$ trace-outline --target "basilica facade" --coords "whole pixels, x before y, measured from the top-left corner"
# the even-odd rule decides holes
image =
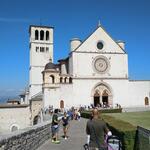
[[[150,88],[150,81],[138,80],[129,80],[128,67],[128,55],[125,49],[125,43],[121,41],[115,41],[104,29],[100,24],[83,42],[77,38],[70,40],[70,51],[67,57],[58,61],[58,63],[53,63],[53,33],[54,27],[31,25],[29,29],[30,41],[29,45],[30,49],[29,89],[20,95],[21,99],[20,104],[6,104],[0,105],[0,133],[3,132],[19,130],[33,125],[44,120],[41,110],[45,110],[51,106],[55,108],[69,108],[73,106],[76,107],[93,105],[96,106],[115,107],[120,105],[125,110],[129,111],[129,107],[133,111],[137,111],[142,108],[142,110],[149,110]]]
[[[125,49],[125,43],[121,41],[115,41],[105,30],[100,24],[87,38],[83,41],[77,38],[70,40],[70,51],[67,57],[63,59],[59,60],[57,64],[53,63],[53,32],[54,28],[45,26],[31,26],[29,31],[30,35],[30,75],[29,98],[31,100],[37,97],[41,97],[44,109],[52,105],[55,108],[68,108],[74,106],[76,107],[92,105],[96,106],[99,105],[104,105],[110,107],[114,107],[117,105],[121,105],[121,107],[149,107],[150,89],[150,81],[138,80],[129,80],[128,65],[128,55]]]

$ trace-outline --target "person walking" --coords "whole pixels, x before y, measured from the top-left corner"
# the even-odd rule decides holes
[[[65,140],[68,138],[67,133],[69,126],[69,117],[68,117],[66,112],[64,112],[64,116],[62,118],[63,128],[64,136]]]
[[[80,110],[78,110],[77,115],[77,120],[80,121],[81,115]]]
[[[54,112],[52,119],[52,124],[51,128],[52,130],[52,142],[57,144],[61,143],[60,142],[58,139],[59,125],[59,121],[60,122],[58,119],[58,109],[55,109]]]
[[[92,119],[90,119],[87,123],[86,128],[86,132],[88,136],[89,140],[89,150],[107,150],[107,144],[105,142],[105,138],[104,140],[105,134],[106,134],[110,131],[109,130],[106,124],[100,117],[99,111],[95,108],[94,108],[92,112]]]

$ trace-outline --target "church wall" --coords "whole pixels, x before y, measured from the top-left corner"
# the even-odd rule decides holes
[[[129,105],[128,104],[127,102],[128,100],[128,80],[109,80],[91,79],[75,79],[74,82],[74,87],[73,85],[74,91],[74,98],[77,99],[76,104],[79,105],[88,105],[93,104],[94,101],[93,100],[92,90],[94,90],[94,87],[99,84],[102,83],[103,83],[109,86],[111,90],[112,94],[113,105],[115,108],[116,104],[119,104],[124,107]]]
[[[103,77],[112,78],[127,78],[128,76],[128,64],[127,59],[128,59],[126,54],[100,54],[92,53],[94,54],[88,53],[73,53],[73,68],[74,68],[73,72],[74,76],[85,77]],[[96,56],[105,56],[109,60],[110,66],[109,66],[110,68],[108,72],[109,73],[101,74],[97,73],[94,69],[93,62]]]
[[[42,72],[44,69],[44,67],[32,67],[30,70],[30,86],[32,86],[28,89],[30,89],[30,93],[29,98],[30,98],[36,94],[42,91],[42,87],[43,79]]]
[[[22,107],[20,108],[1,108],[0,111],[0,132],[4,131],[3,132],[5,133],[10,131],[12,126],[14,125],[18,127],[19,129],[23,129],[30,126],[31,124],[30,125],[30,120],[31,114],[30,116],[30,111],[29,107]]]
[[[148,94],[150,87],[149,83],[132,83],[127,81],[129,80],[109,79],[102,79],[104,80],[96,79],[74,79],[72,84],[69,85],[65,84],[60,86],[60,88],[55,89],[51,89],[49,92],[47,89],[44,91],[45,101],[45,106],[53,105],[55,107],[59,107],[60,105],[60,100],[64,100],[65,107],[70,107],[75,106],[79,107],[80,106],[93,104],[93,98],[92,91],[95,86],[99,83],[103,83],[109,86],[110,86],[112,94],[113,106],[114,107],[118,104],[119,104],[123,107],[143,106],[144,106],[144,98],[149,96]]]
[[[145,100],[144,102],[145,97],[148,97],[150,101],[150,81],[129,81],[129,90],[130,102],[130,106],[134,107],[137,106],[145,106]]]
[[[53,105],[54,108],[57,108],[59,106],[59,102],[58,101],[60,96],[58,95],[60,95],[59,90],[59,88],[54,89],[50,89],[46,88],[44,90],[44,98],[43,96],[44,100],[44,108],[47,108],[51,105]]]
[[[101,83],[102,83],[110,88],[112,96],[112,107],[116,107],[117,104],[121,105],[121,107],[143,107],[144,105],[144,99],[146,96],[149,97],[150,87],[150,82],[130,82],[126,79],[96,79],[88,78],[90,79],[84,78],[74,78],[73,80],[73,84],[62,84],[61,83],[60,88],[48,90],[44,90],[45,102],[45,106],[53,105],[56,108],[60,107],[60,100],[63,100],[65,108],[71,107],[74,106],[78,107],[87,105],[86,106],[90,105],[94,103],[93,93],[92,93],[95,87]]]
[[[69,58],[69,74],[72,75],[73,73],[73,57],[71,55]]]
[[[61,66],[61,74],[67,74],[67,64],[66,63],[62,63]]]
[[[29,98],[30,100],[32,96],[34,96],[40,92],[42,92],[42,85],[31,85],[31,87],[29,87],[29,92],[30,90],[29,94],[30,92]]]
[[[45,88],[44,89],[44,107],[47,108],[50,106],[48,105],[53,105],[54,108],[60,108],[60,101],[63,100],[64,102],[64,107],[66,108],[70,107],[74,105],[73,97],[74,97],[73,95],[72,84],[60,84],[60,88],[51,89]]]
[[[42,84],[43,81],[42,72],[44,69],[44,67],[33,67],[30,71],[30,84]]]
[[[48,61],[49,63],[50,55],[52,60],[53,60],[53,45],[45,44],[44,45],[39,43],[32,43],[32,46],[30,52],[30,66],[42,66],[44,67],[46,63],[47,65]],[[40,47],[45,47],[44,48],[44,50],[45,52],[40,52]],[[50,48],[49,49],[49,50],[50,51],[46,52],[46,47]],[[36,52],[36,47],[39,47],[39,48]]]
[[[128,80],[116,79],[117,80],[113,79],[115,80],[105,80],[106,84],[107,82],[109,86],[110,85],[112,89],[113,99],[113,105],[115,108],[117,104],[121,105],[121,107],[125,107],[130,106],[130,103],[127,101],[129,101],[128,86]]]
[[[73,96],[74,93],[73,88],[73,84],[61,84],[60,87],[61,88],[60,91],[60,100],[63,100],[64,102],[65,109],[66,108],[71,108],[69,107],[74,106],[75,102],[74,95]]]
[[[102,79],[104,80],[97,79],[91,80],[93,79],[75,79],[73,89],[74,87],[74,98],[76,98],[77,99],[76,104],[80,105],[91,105],[89,104],[93,103],[93,97],[91,94],[92,89],[99,83],[103,83],[109,86],[110,86],[112,93],[113,105],[115,108],[116,104],[120,104],[123,107],[141,107],[145,106],[145,100],[144,102],[145,97],[148,97],[149,99],[150,89],[150,81],[134,81],[136,82],[120,79]]]

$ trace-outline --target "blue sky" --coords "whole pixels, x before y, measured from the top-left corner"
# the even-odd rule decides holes
[[[18,93],[28,85],[29,73],[29,38],[28,29],[30,24],[39,25],[54,26],[54,57],[55,63],[59,59],[67,56],[69,49],[69,40],[74,37],[78,37],[83,41],[96,27],[99,20],[108,33],[116,40],[122,40],[126,42],[126,52],[128,53],[129,61],[129,75],[131,79],[150,79],[150,16],[150,0],[23,0],[0,0],[0,53],[1,51],[0,60],[0,66],[1,70],[0,79],[0,95],[9,95]]]

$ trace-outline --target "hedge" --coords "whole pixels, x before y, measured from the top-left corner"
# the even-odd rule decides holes
[[[102,114],[102,119],[107,123],[110,130],[112,131],[113,135],[115,135],[119,137],[121,141],[123,146],[122,149],[125,150],[134,150],[138,149],[136,147],[136,143],[135,143],[137,128],[131,124],[127,122],[120,120],[108,115]],[[91,112],[87,111],[89,112],[85,111],[87,112],[83,112],[82,111],[81,116],[85,118],[90,118],[91,114]]]
[[[121,113],[122,112],[122,108],[117,108],[115,109],[100,109],[99,112],[104,113]],[[86,111],[82,111],[84,112],[82,113],[87,112],[85,113],[89,112],[90,113],[92,111],[88,110],[84,110]]]
[[[134,150],[136,149],[136,145],[135,143],[137,128],[131,124],[127,122],[117,119],[111,116],[103,115],[102,116],[102,117],[106,123],[107,123],[110,130],[112,131],[113,135],[117,135],[120,139],[122,143],[123,147],[123,150]]]

